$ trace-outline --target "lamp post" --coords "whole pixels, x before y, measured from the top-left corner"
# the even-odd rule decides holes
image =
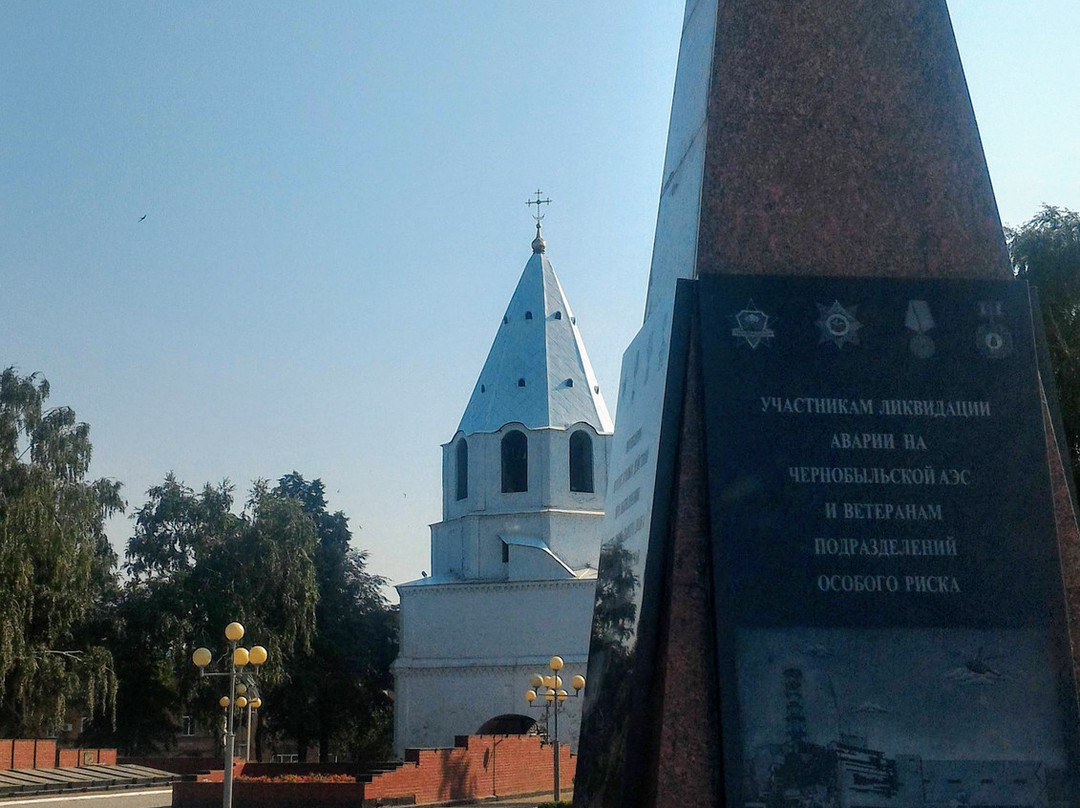
[[[251,758],[252,728],[253,712],[258,710],[263,704],[253,677],[246,673],[241,675],[242,680],[236,684],[236,707],[243,711],[246,707],[246,727],[244,747],[244,760],[250,762]]]
[[[267,661],[268,653],[263,646],[254,646],[250,650],[238,645],[245,632],[244,627],[238,622],[231,622],[225,629],[225,635],[230,645],[228,670],[208,673],[207,668],[214,659],[210,650],[204,647],[196,649],[192,657],[193,663],[199,668],[201,676],[229,676],[229,696],[220,698],[219,703],[226,711],[223,796],[223,808],[232,808],[233,775],[233,760],[235,748],[234,716],[235,708],[246,708],[250,703],[246,696],[246,686],[242,681],[239,686],[243,689],[238,697],[237,675],[249,664],[259,667]],[[248,732],[248,754],[250,754],[250,713],[249,711]]]
[[[570,695],[562,687],[563,682],[559,672],[564,666],[563,658],[554,655],[549,661],[549,667],[553,673],[549,675],[534,674],[530,678],[531,689],[526,692],[525,697],[531,708],[540,694],[545,698],[545,706],[549,708],[553,723],[552,731],[553,755],[553,795],[555,803],[560,800],[560,773],[558,719],[561,706]],[[585,677],[576,674],[570,682],[574,690],[574,697],[578,697],[585,686]]]

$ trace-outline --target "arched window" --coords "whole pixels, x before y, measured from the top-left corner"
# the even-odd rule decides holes
[[[456,500],[462,500],[468,498],[468,448],[467,441],[463,438],[458,443],[456,449]]]
[[[569,466],[570,490],[576,492],[584,492],[593,493],[595,489],[593,471],[593,446],[589,434],[584,431],[578,431],[571,434],[569,446]]]
[[[508,432],[501,440],[501,463],[502,493],[526,492],[528,487],[528,444],[526,435],[519,431],[515,430]]]

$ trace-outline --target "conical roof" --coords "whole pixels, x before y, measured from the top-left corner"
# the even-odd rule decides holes
[[[613,425],[566,296],[545,252],[545,243],[538,235],[533,244],[533,254],[526,264],[459,425],[458,430],[466,434],[496,431],[507,423],[518,422],[531,429],[550,427],[564,428],[579,422],[588,423],[601,433],[612,433]]]

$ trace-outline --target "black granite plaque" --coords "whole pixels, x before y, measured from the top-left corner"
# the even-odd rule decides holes
[[[725,788],[729,806],[805,806],[1076,805],[1076,707],[1068,651],[1028,287],[1022,283],[712,276],[697,281],[717,616]]]

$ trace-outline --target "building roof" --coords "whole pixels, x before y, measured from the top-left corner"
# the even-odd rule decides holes
[[[458,428],[462,433],[494,432],[510,422],[519,422],[531,429],[550,427],[565,428],[580,422],[588,423],[601,433],[612,433],[613,425],[566,296],[545,251],[545,243],[539,234],[533,244],[533,254],[526,264],[473,391]]]

